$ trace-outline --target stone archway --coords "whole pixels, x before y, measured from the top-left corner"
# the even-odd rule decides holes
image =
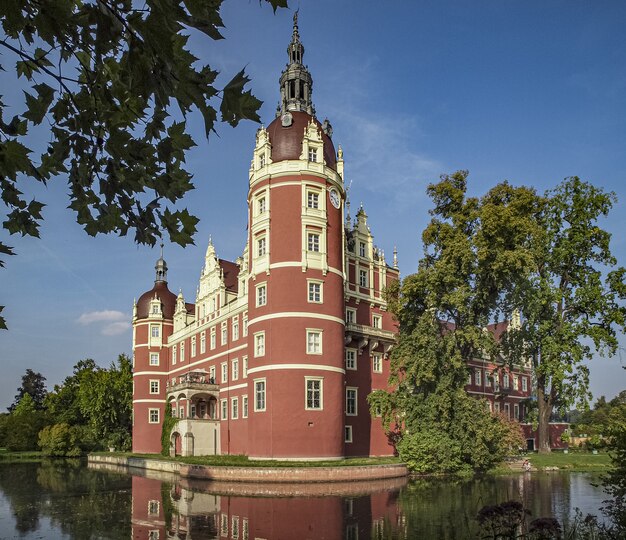
[[[174,431],[171,436],[171,447],[173,451],[173,456],[179,456],[183,455],[182,452],[182,438],[179,432]]]

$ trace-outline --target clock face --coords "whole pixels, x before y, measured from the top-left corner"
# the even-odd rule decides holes
[[[339,209],[341,200],[338,191],[335,189],[331,189],[329,192],[329,198],[332,205],[337,209]]]

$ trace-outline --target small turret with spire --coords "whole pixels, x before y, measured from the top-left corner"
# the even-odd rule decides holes
[[[311,75],[306,67],[303,63],[304,47],[300,40],[298,28],[298,11],[295,11],[293,19],[293,28],[292,39],[287,50],[289,58],[289,62],[286,68],[282,73],[280,79],[280,102],[277,111],[277,116],[285,115],[289,111],[302,111],[314,116],[315,111],[311,98],[313,84]]]
[[[164,245],[162,241],[159,248],[161,248],[160,257],[157,261],[155,267],[156,275],[155,282],[167,282],[167,265],[163,257],[163,249]]]

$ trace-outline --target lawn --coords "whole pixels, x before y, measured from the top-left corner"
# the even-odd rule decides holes
[[[613,466],[609,454],[605,452],[601,452],[594,454],[587,452],[570,452],[566,454],[562,452],[553,452],[549,454],[531,454],[527,456],[533,467],[542,470],[551,467],[572,471],[607,471]]]

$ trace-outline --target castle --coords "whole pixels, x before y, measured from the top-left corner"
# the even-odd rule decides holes
[[[390,353],[397,329],[384,299],[384,289],[399,277],[396,250],[390,265],[375,244],[362,207],[352,221],[347,202],[342,149],[334,147],[330,121],[319,122],[311,99],[313,82],[304,60],[296,16],[288,51],[289,61],[280,78],[280,103],[275,120],[257,131],[249,177],[247,237],[242,255],[233,263],[219,258],[209,240],[194,304],[168,290],[167,267],[162,255],[157,262],[155,284],[133,306],[134,393],[133,452],[161,453],[162,425],[167,414],[176,419],[169,437],[170,452],[179,455],[242,454],[255,458],[305,459],[339,459],[344,457],[393,455],[394,450],[382,428],[381,419],[370,412],[366,397],[374,390],[387,388]],[[506,400],[498,400],[490,366],[473,361],[469,392],[489,399],[490,407],[501,406],[512,417],[522,418],[521,400],[529,395],[529,374],[505,374],[501,385],[508,387]]]

